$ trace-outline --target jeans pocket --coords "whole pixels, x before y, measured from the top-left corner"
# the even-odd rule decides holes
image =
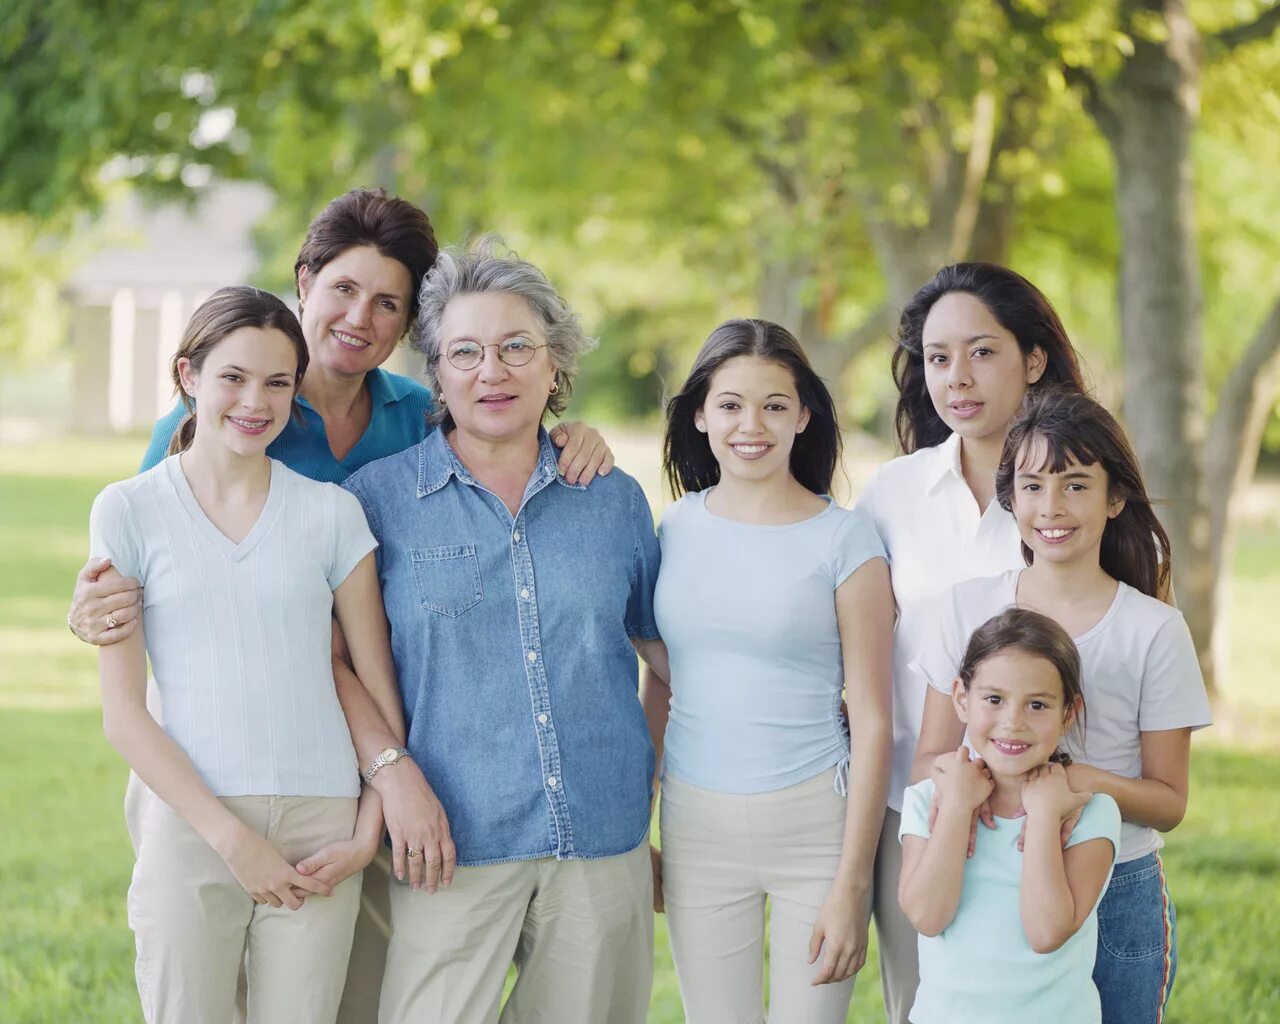
[[[482,598],[483,594],[477,555],[473,544],[409,550],[420,604],[428,610],[450,617],[457,617],[476,605]]]
[[[1099,941],[1108,954],[1119,960],[1136,960],[1165,954],[1168,937],[1168,906],[1159,868],[1154,866],[1149,869],[1114,878],[1098,908]]]

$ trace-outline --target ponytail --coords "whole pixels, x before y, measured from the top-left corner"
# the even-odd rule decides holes
[[[196,424],[195,410],[188,405],[188,410],[172,436],[166,455],[180,454],[190,448],[194,440]],[[184,403],[189,401],[184,397]]]

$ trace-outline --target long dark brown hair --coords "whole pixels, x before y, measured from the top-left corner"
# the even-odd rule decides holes
[[[712,377],[725,362],[739,356],[754,356],[781,365],[793,375],[801,405],[809,411],[809,421],[804,431],[796,435],[790,457],[790,470],[798,482],[817,495],[828,495],[841,450],[841,440],[834,400],[821,378],[817,375],[796,338],[784,328],[772,322],[756,319],[733,319],[719,325],[703,345],[681,390],[666,403],[666,426],[663,447],[663,470],[673,496],[707,489],[720,481],[720,468],[706,435],[696,428],[695,415],[705,403]]]
[[[292,342],[297,358],[294,398],[291,406],[293,414],[298,415],[296,395],[309,361],[308,351],[299,321],[286,304],[275,295],[250,286],[236,286],[218,289],[194,311],[186,327],[180,345],[171,362],[171,375],[175,388],[186,409],[186,415],[172,437],[168,451],[171,455],[187,450],[194,440],[196,423],[196,405],[182,386],[179,364],[180,359],[188,359],[194,371],[200,372],[209,354],[222,340],[235,331],[247,327],[278,330]]]
[[[897,344],[892,361],[892,372],[899,394],[895,415],[896,432],[904,454],[944,442],[951,432],[935,409],[926,384],[923,345],[923,326],[936,301],[953,292],[968,293],[983,303],[995,319],[1014,336],[1025,359],[1039,346],[1046,358],[1044,373],[1028,390],[1049,386],[1067,387],[1082,393],[1085,389],[1078,358],[1053,304],[1030,281],[1006,267],[985,262],[962,262],[945,266],[912,296],[901,313]]]
[[[1055,669],[1061,681],[1064,701],[1064,715],[1075,709],[1066,734],[1077,741],[1083,741],[1085,708],[1083,695],[1081,662],[1077,645],[1059,624],[1044,614],[1023,608],[1010,607],[989,619],[975,630],[969,640],[957,675],[967,693],[982,662],[1006,651],[1017,650],[1048,661]],[[1070,764],[1071,758],[1065,751],[1059,750],[1049,759],[1055,763]]]
[[[1171,569],[1171,549],[1168,535],[1155,513],[1145,487],[1139,461],[1120,423],[1097,401],[1085,395],[1059,388],[1030,391],[1006,438],[996,476],[996,497],[1002,507],[1012,512],[1015,501],[1014,481],[1018,468],[1041,441],[1045,447],[1044,463],[1038,471],[1060,473],[1072,461],[1082,465],[1100,465],[1107,475],[1109,501],[1124,501],[1124,508],[1106,523],[1101,541],[1100,562],[1104,572],[1153,598],[1167,592]],[[1026,565],[1032,565],[1034,554],[1025,542],[1021,547]]]

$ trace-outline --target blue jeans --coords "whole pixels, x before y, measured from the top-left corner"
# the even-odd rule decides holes
[[[1098,946],[1093,978],[1101,998],[1103,1024],[1160,1024],[1177,969],[1176,912],[1165,883],[1163,865],[1155,852],[1136,860],[1117,865],[1098,909]]]

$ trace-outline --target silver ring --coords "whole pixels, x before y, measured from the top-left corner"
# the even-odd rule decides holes
[[[118,627],[118,622],[113,612],[108,614],[106,621],[107,629],[114,629]]]
[[[414,847],[411,846],[406,849],[406,856],[410,859],[418,857],[422,851]]]

